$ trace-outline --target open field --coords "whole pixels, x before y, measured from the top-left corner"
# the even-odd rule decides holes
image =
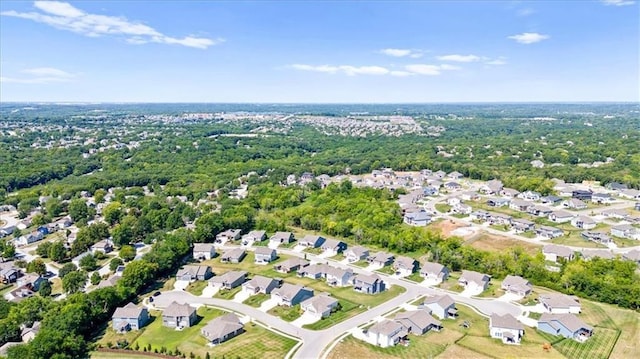
[[[450,290],[458,293],[463,291],[464,289],[460,284],[459,286],[458,281],[461,274],[460,272],[451,272],[447,280],[438,285],[438,287],[446,290]]]
[[[221,263],[220,256],[210,260],[206,260],[201,263],[203,265],[208,265],[212,267],[212,270],[215,274],[217,276],[225,272],[233,270],[244,271],[257,274],[274,277],[277,276],[282,276],[282,274],[273,270],[273,264],[286,260],[290,256],[279,254],[278,259],[270,264],[266,265],[254,264],[255,257],[253,252],[247,252],[246,257],[239,263]]]
[[[208,281],[196,281],[191,283],[187,286],[186,291],[196,296],[200,296],[202,293],[204,288],[208,285]]]
[[[483,355],[477,352],[472,351],[464,347],[455,344],[447,347],[444,352],[437,356],[438,359],[488,359],[493,357]]]
[[[547,342],[545,338],[537,334],[535,330],[530,328],[525,330],[525,335],[522,340],[520,345],[506,345],[501,343],[499,339],[493,339],[488,336],[488,324],[484,336],[476,336],[468,335],[461,339],[457,344],[486,356],[497,358],[540,358],[544,357],[546,359],[563,358],[565,357],[553,347],[547,353],[543,349],[543,344]]]
[[[95,351],[90,353],[91,359],[145,359],[154,358],[148,353],[144,353],[140,352],[140,353],[134,351],[122,352],[116,352],[118,353],[110,352],[105,352]]]
[[[476,297],[487,298],[497,298],[505,294],[505,291],[501,289],[502,284],[502,280],[492,279],[490,280],[488,288],[479,295]]]
[[[596,243],[592,241],[588,241],[582,238],[579,232],[572,232],[567,237],[567,235],[555,238],[548,241],[548,242],[561,245],[581,247],[590,248],[607,248],[606,246]]]
[[[221,289],[212,297],[217,298],[229,300],[233,299],[237,293],[238,293],[242,290],[242,286],[238,286],[238,287],[232,289],[226,290],[228,289]]]
[[[283,306],[276,306],[268,310],[269,314],[279,317],[283,320],[289,322],[293,321],[297,319],[302,315],[302,311],[299,304],[291,307]]]
[[[244,328],[246,332],[220,345],[213,347],[207,346],[207,340],[200,335],[200,329],[212,319],[226,313],[220,310],[201,306],[198,310],[198,315],[203,318],[195,326],[179,331],[162,326],[162,320],[158,318],[146,328],[142,335],[140,335],[133,345],[137,345],[141,348],[151,345],[152,350],[164,347],[168,350],[173,351],[177,348],[188,356],[191,352],[203,359],[208,351],[212,357],[271,358],[282,358],[296,344],[295,340],[283,337],[252,323],[245,324]],[[157,316],[158,312],[152,313]]]
[[[266,294],[260,293],[253,295],[245,300],[243,303],[250,306],[257,308],[259,308],[263,302],[269,299],[270,297],[271,296]]]
[[[465,227],[465,225],[455,223],[451,221],[445,220],[440,220],[442,221],[437,221],[429,224],[426,228],[434,231],[439,232],[446,238],[451,237],[451,232],[460,227]]]
[[[477,249],[486,251],[501,252],[516,247],[521,247],[526,253],[534,255],[540,251],[541,246],[509,238],[486,233],[483,233],[477,238],[466,241],[465,244]]]
[[[341,309],[333,313],[328,317],[311,324],[306,325],[302,326],[307,329],[316,330],[322,330],[342,321],[352,317],[365,311],[366,309],[364,306],[351,302],[344,300],[340,300],[339,302]]]

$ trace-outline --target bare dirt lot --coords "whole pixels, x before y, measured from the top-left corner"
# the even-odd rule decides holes
[[[502,252],[513,247],[519,246],[525,250],[528,254],[535,254],[540,250],[540,246],[522,241],[485,233],[481,233],[477,238],[473,238],[466,241],[465,244],[481,250]]]

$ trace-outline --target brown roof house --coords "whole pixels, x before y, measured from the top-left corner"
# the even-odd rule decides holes
[[[162,316],[163,325],[172,328],[179,328],[190,327],[196,323],[197,319],[196,309],[187,304],[180,304],[174,301],[163,311]]]

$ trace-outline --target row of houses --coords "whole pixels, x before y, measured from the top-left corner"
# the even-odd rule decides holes
[[[574,252],[571,248],[563,246],[550,244],[543,247],[542,252],[546,260],[556,263],[561,259],[565,261],[571,261],[576,257]],[[585,249],[580,252],[581,255],[586,261],[596,257],[607,259],[612,259],[616,257],[611,251],[599,249],[592,249],[594,250]],[[640,250],[634,249],[621,255],[621,259],[632,261],[639,265],[640,265]]]

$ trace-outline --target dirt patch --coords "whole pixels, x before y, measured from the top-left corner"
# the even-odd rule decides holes
[[[445,237],[453,236],[452,232],[457,229],[463,227],[467,227],[463,224],[456,223],[450,220],[442,220],[429,225],[429,228],[433,230],[441,233]]]
[[[484,233],[477,238],[466,241],[465,244],[480,250],[503,252],[508,249],[518,246],[524,249],[526,253],[535,254],[540,250],[541,246],[522,241],[517,240],[506,237],[499,236],[492,234]]]
[[[490,357],[470,350],[461,346],[453,344],[455,345],[450,346],[441,354],[436,357],[442,359],[479,359],[490,358]]]

